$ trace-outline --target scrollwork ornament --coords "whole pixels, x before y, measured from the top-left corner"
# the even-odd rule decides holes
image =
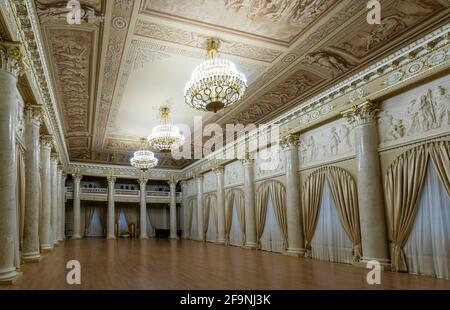
[[[0,42],[0,69],[8,72],[14,75],[16,78],[23,74],[25,70],[25,65],[23,60],[23,56],[20,50],[20,45],[15,42]]]
[[[53,144],[53,137],[50,135],[42,135],[40,138],[41,147],[44,148],[51,149],[51,148]]]
[[[379,111],[380,111],[377,104],[371,101],[367,101],[362,104],[353,106],[350,110],[344,111],[342,114],[343,116],[348,122],[351,126],[355,127],[366,124],[371,123],[376,121],[376,117]]]
[[[290,134],[288,135],[287,135],[280,140],[280,145],[281,145],[283,150],[294,149],[292,148],[296,149],[298,147],[299,143],[299,135],[297,134]]]

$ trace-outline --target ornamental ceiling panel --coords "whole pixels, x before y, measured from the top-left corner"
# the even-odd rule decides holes
[[[245,0],[192,0],[188,1],[166,0],[144,0],[141,7],[141,12],[145,14],[156,14],[167,17],[218,29],[224,31],[229,31],[264,39],[283,44],[289,44],[303,31],[325,12],[337,2],[337,0],[293,0],[271,1]]]
[[[80,25],[67,25],[67,1],[47,0],[35,0],[36,14],[39,18],[42,35],[67,142],[72,161],[112,164],[128,164],[133,151],[138,148],[139,139],[148,135],[153,127],[161,122],[158,109],[162,104],[171,107],[170,121],[178,125],[186,136],[194,135],[194,117],[203,117],[203,125],[213,122],[223,126],[227,123],[263,123],[319,93],[448,21],[450,3],[445,0],[381,0],[382,14],[381,25],[367,25],[366,1],[356,0],[300,0],[263,1],[255,0],[193,0],[187,1],[165,0],[81,0],[82,20]],[[183,98],[184,88],[193,70],[206,56],[205,43],[208,38],[217,38],[220,42],[219,51],[223,57],[232,60],[247,77],[249,86],[242,102],[216,114],[196,111],[186,105]],[[193,162],[187,159],[175,160],[168,155],[157,153],[162,168],[181,168]]]

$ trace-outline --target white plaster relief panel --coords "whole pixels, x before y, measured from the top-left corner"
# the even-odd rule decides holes
[[[205,172],[203,179],[203,192],[206,193],[216,191],[216,182],[215,173],[211,171],[210,171],[206,173]]]
[[[242,161],[237,160],[225,166],[225,186],[229,186],[240,185],[244,183],[244,173],[243,166],[241,162]]]
[[[272,146],[257,153],[257,156],[255,160],[254,171],[256,180],[265,178],[276,175],[285,174],[285,155],[278,144]]]
[[[300,136],[299,153],[299,161],[301,167],[310,166],[343,158],[355,154],[354,137],[354,133],[350,125],[343,119],[339,119],[305,133]]]
[[[417,140],[425,136],[438,135],[441,133],[448,133],[450,130],[450,75],[448,75],[386,100],[381,104],[382,110],[378,116],[378,123],[380,146],[385,147],[407,142]]]

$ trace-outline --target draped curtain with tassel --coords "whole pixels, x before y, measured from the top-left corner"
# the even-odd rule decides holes
[[[439,178],[447,192],[450,194],[450,164],[449,160],[450,148],[450,141],[439,141],[420,145],[405,152],[395,159],[388,169],[385,179],[386,205],[386,211],[388,227],[388,231],[391,243],[391,269],[394,271],[408,271],[405,255],[403,249],[410,233],[416,216],[419,195],[424,182],[426,171],[427,163],[430,158],[435,166]]]
[[[226,195],[225,218],[226,240],[226,244],[230,245],[231,239],[233,218],[233,214],[236,213],[238,220],[242,237],[242,244],[245,244],[245,219],[244,192],[239,189],[233,189],[228,191]]]
[[[283,252],[286,248],[288,235],[286,208],[286,191],[284,185],[280,182],[272,180],[266,181],[260,185],[256,193],[256,222],[257,244],[258,248],[261,248],[261,237],[264,231],[267,214],[268,199],[271,198],[277,224],[283,239]]]
[[[208,239],[212,239],[217,235],[215,231],[213,234],[210,230],[212,229],[215,230],[217,229],[216,216],[216,209],[215,205],[216,201],[216,196],[213,194],[208,194],[204,199],[204,233],[206,236],[205,240],[211,241],[213,241]],[[214,223],[211,223],[212,224],[214,224],[214,228],[210,226],[210,219],[211,215],[215,216],[214,217]]]
[[[303,185],[302,200],[303,225],[305,241],[305,257],[311,257],[311,242],[315,232],[324,185],[325,179],[327,180],[332,196],[334,205],[336,209],[339,221],[348,237],[352,242],[352,254],[354,263],[359,261],[362,255],[361,250],[361,237],[356,185],[350,174],[342,168],[331,166],[326,166],[315,171],[308,177]]]
[[[84,236],[86,236],[88,235],[88,231],[93,218],[94,213],[95,209],[94,207],[90,206],[86,206],[85,209],[85,227]]]

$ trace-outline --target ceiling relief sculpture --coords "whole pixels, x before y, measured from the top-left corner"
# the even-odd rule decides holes
[[[158,14],[168,17],[180,19],[187,21],[230,30],[238,32],[242,34],[247,34],[285,44],[288,44],[297,36],[338,1],[334,0],[323,0],[319,1],[311,0],[258,1],[238,0],[219,0],[215,1],[195,0],[187,1],[165,0],[145,0],[141,7],[141,12],[149,14]]]
[[[138,19],[135,30],[135,34],[141,36],[179,44],[201,49],[203,51],[205,48],[205,43],[209,36],[202,34],[173,27],[159,24]],[[256,46],[237,41],[232,41],[221,39],[221,44],[220,49],[222,53],[253,59],[266,62],[272,62],[282,54],[282,51],[264,47]]]
[[[381,58],[394,49],[398,49],[407,44],[406,38],[415,38],[425,27],[428,31],[438,27],[449,13],[450,4],[442,0],[380,0],[383,9],[381,25],[368,25],[366,21],[366,0],[288,0],[270,1],[248,0],[82,0],[83,20],[81,25],[67,25],[65,18],[67,0],[35,0],[36,15],[39,19],[45,50],[51,71],[71,160],[96,163],[127,164],[141,137],[146,137],[154,126],[160,123],[157,106],[171,101],[171,123],[191,125],[194,116],[202,116],[207,123],[262,123],[299,104]],[[193,111],[184,103],[183,90],[193,70],[205,57],[204,42],[213,35],[221,40],[220,52],[235,63],[239,70],[246,74],[249,84],[244,100],[235,106],[216,114]],[[190,164],[189,160],[177,161],[166,155],[156,154],[162,167],[180,168]],[[341,139],[345,132],[339,128],[338,134]]]
[[[67,18],[67,14],[71,11],[67,7],[67,1],[55,0],[36,0],[35,3],[37,10],[39,19],[41,23],[51,23],[63,21],[64,22]],[[102,10],[102,0],[81,0],[80,3],[80,18],[83,22],[90,23],[99,23],[103,19]]]
[[[440,2],[423,0],[414,1],[404,0],[395,0],[388,6],[383,6],[383,14],[381,20],[381,25],[369,25],[365,24],[364,27],[358,27],[361,31],[351,34],[348,39],[340,41],[335,47],[342,51],[349,52],[354,56],[358,58],[362,58],[375,50],[389,40],[399,34],[404,33],[410,28],[425,20],[430,16],[446,8]]]
[[[307,91],[325,80],[318,75],[301,69],[273,89],[267,92],[258,99],[257,103],[253,104],[252,107],[240,113],[235,117],[227,121],[229,122],[234,123],[246,124],[254,122],[257,120],[261,120],[280,107],[299,97]]]
[[[58,77],[57,82],[57,92],[60,99],[64,106],[64,114],[66,134],[69,143],[69,148],[79,152],[88,150],[88,140],[84,137],[89,134],[89,107],[90,89],[92,52],[91,47],[93,43],[94,32],[89,31],[49,29],[47,33],[50,43],[50,53],[53,60],[53,68],[55,73]]]

